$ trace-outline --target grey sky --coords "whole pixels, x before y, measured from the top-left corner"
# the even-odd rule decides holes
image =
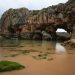
[[[25,7],[31,10],[41,9],[45,7],[52,6],[50,5],[55,5],[59,3],[64,3],[68,1],[69,0],[0,0],[0,14],[2,14],[2,13],[10,8],[18,8]]]

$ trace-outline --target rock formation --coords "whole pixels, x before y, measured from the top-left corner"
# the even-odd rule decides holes
[[[71,49],[69,50],[75,49],[75,39],[70,39],[72,40],[65,41],[63,45],[69,49]]]
[[[41,10],[29,10],[26,8],[14,9],[10,9],[8,10],[2,15],[1,20],[1,35],[4,36],[11,36],[11,37],[13,36],[25,38],[36,39],[42,39],[42,31],[46,31],[49,35],[50,34],[51,37],[55,39],[56,35],[56,31],[58,28],[62,28],[65,29],[70,35],[72,32],[72,37],[75,38],[74,32],[75,32],[74,28],[75,30],[75,4],[74,6],[75,1],[73,0],[69,0],[67,3],[63,4],[62,3],[57,5],[48,7],[49,8],[44,8]]]

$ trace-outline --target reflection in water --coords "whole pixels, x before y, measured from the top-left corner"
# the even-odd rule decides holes
[[[66,51],[65,47],[60,44],[61,43],[56,43],[56,53],[61,54],[62,53],[66,53]]]
[[[18,39],[13,40],[15,39],[0,39],[0,47],[15,47],[19,45],[20,44],[20,40],[19,42]]]
[[[40,41],[30,40],[25,40],[11,39],[2,39],[4,40],[0,40],[0,55],[4,56],[10,55],[16,53],[18,54],[19,53],[26,50],[27,52],[27,50],[30,51],[34,52],[32,51],[37,52],[42,53],[40,52],[44,53],[46,52],[49,53],[47,52],[54,53],[55,53],[55,43],[48,41],[42,41],[44,40]],[[2,56],[0,56],[0,57],[1,57]]]
[[[0,60],[1,58],[4,59],[1,57],[5,56],[9,55],[8,56],[12,54],[16,54],[14,53],[19,54],[20,54],[21,51],[23,51],[27,50],[25,51],[29,50],[33,52],[33,51],[37,52],[48,53],[56,53],[54,52],[58,53],[62,53],[66,52],[65,48],[64,47],[60,45],[60,43],[53,42],[49,41],[41,41],[29,40],[25,40],[11,39],[12,40],[8,39],[2,39],[4,40],[0,40]],[[56,46],[56,50],[55,52],[55,48]]]
[[[55,43],[48,41],[42,41],[28,40],[14,40],[4,39],[6,40],[2,40],[0,43],[0,48],[3,48],[7,50],[11,49],[20,50],[30,50],[43,51],[50,50],[54,50],[55,46],[54,48],[55,44]]]

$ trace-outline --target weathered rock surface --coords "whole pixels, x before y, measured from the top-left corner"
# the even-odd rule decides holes
[[[2,36],[7,36],[7,35],[12,37],[12,36],[16,35],[18,37],[28,38],[29,37],[34,39],[38,38],[41,39],[41,35],[40,34],[42,34],[42,31],[46,31],[47,33],[51,35],[52,38],[56,37],[56,31],[58,28],[62,28],[66,30],[69,34],[70,33],[74,34],[75,32],[74,33],[75,23],[75,4],[74,6],[75,1],[74,0],[70,0],[65,4],[59,4],[55,6],[51,6],[47,8],[45,8],[41,10],[29,10],[26,8],[14,9],[10,9],[8,10],[2,15],[1,20],[1,32]],[[39,35],[38,32],[39,30],[40,32],[40,33]],[[72,36],[75,37],[75,35]]]
[[[75,39],[70,39],[72,40],[69,40],[65,42],[64,43],[65,46],[69,48],[75,48]]]

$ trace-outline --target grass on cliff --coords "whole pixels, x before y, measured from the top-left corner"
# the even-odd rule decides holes
[[[24,66],[15,62],[7,61],[0,61],[0,72],[4,72],[8,71],[19,70],[25,68]]]

